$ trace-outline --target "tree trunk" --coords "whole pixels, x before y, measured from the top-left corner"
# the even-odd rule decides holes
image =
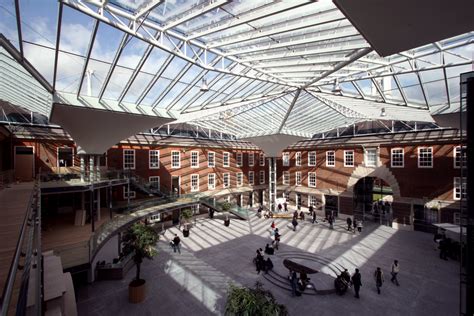
[[[136,263],[136,280],[139,280],[140,278],[140,269],[141,263]]]

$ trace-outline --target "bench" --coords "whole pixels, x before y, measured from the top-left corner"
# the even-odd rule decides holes
[[[273,213],[273,218],[283,218],[292,219],[293,217],[293,213]]]

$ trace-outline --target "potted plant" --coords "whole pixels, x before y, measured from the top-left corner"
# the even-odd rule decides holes
[[[183,222],[184,227],[183,230],[183,236],[185,237],[189,237],[189,225],[193,215],[193,213],[191,209],[184,209],[181,213],[181,219]]]
[[[264,289],[262,283],[256,281],[255,288],[238,287],[231,284],[228,295],[226,304],[225,315],[267,315],[284,316],[288,315],[286,307],[275,300],[271,292]]]
[[[224,202],[222,207],[224,212],[228,212],[231,208],[231,204],[228,202],[226,201]],[[225,215],[224,224],[225,226],[229,226],[230,224],[230,219],[228,215],[228,214]]]
[[[133,259],[136,266],[136,278],[129,283],[129,301],[132,303],[140,303],[145,299],[146,291],[146,281],[140,278],[140,268],[144,258],[152,259],[157,253],[155,246],[159,238],[159,236],[152,227],[144,225],[142,222],[136,223],[127,230],[122,239],[124,254],[133,254]]]

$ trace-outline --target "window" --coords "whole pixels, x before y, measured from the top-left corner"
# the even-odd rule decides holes
[[[229,188],[230,186],[230,174],[228,173],[223,173],[223,188]]]
[[[454,180],[454,186],[453,199],[456,200],[465,199],[467,196],[467,178],[463,177],[455,177]]]
[[[191,192],[195,192],[199,191],[199,175],[197,174],[192,174],[191,177]]]
[[[160,165],[160,151],[158,150],[149,150],[149,169],[159,169]]]
[[[74,166],[73,152],[73,148],[71,147],[58,147],[57,151],[58,159],[58,167],[69,167]]]
[[[265,166],[265,156],[262,152],[259,156],[259,165],[261,166]]]
[[[235,184],[239,187],[243,185],[243,174],[244,173],[240,172],[236,174],[236,180],[237,184]]]
[[[178,151],[172,151],[171,156],[171,167],[174,168],[180,168],[180,152]]]
[[[159,190],[160,188],[160,177],[158,176],[150,176],[149,179],[149,183],[151,188],[154,189]]]
[[[216,178],[215,173],[212,173],[208,174],[208,190],[214,190],[215,188],[215,180]]]
[[[289,153],[286,153],[286,152],[282,154],[282,158],[283,166],[289,166]]]
[[[135,169],[135,150],[131,149],[125,149],[123,152],[123,169]]]
[[[316,187],[316,173],[314,172],[309,172],[308,175],[308,187]]]
[[[301,184],[301,172],[299,171],[298,170],[295,174],[295,185],[300,186]]]
[[[230,167],[230,153],[228,152],[224,152],[223,155],[223,167]]]
[[[335,151],[326,151],[326,166],[329,167],[335,167]]]
[[[215,167],[215,153],[213,152],[208,152],[208,167]]]
[[[254,153],[249,153],[248,156],[248,163],[250,167],[253,167],[255,163],[255,158]]]
[[[433,162],[432,147],[422,147],[418,148],[418,167],[421,168],[432,168],[433,166]]]
[[[289,171],[283,171],[282,184],[285,185],[289,185],[290,180],[290,176]]]
[[[311,206],[316,207],[317,201],[317,200],[316,196],[312,195],[309,195],[308,198],[308,207]]]
[[[344,153],[344,167],[353,167],[354,165],[354,151],[352,150],[345,150]]]
[[[295,157],[295,165],[297,166],[301,166],[301,152],[296,152]]]
[[[259,183],[261,184],[265,184],[265,171],[261,170],[259,175],[260,175]]]
[[[392,148],[391,151],[391,167],[394,168],[400,168],[404,167],[404,149],[400,148]]]
[[[126,199],[131,198],[129,199],[134,199],[136,196],[136,192],[134,191],[130,191],[129,193],[128,188],[128,186],[123,186],[123,198]]]
[[[375,148],[369,148],[371,149],[366,149],[365,154],[365,165],[368,167],[376,167],[377,165],[377,149]]]
[[[454,168],[459,168],[462,167],[460,166],[467,167],[467,154],[466,147],[464,146],[456,146],[454,149]]]
[[[192,151],[191,154],[191,168],[198,168],[199,166],[199,152],[197,151]]]
[[[254,171],[249,171],[248,176],[248,181],[250,185],[254,185]]]
[[[243,165],[243,161],[242,163],[243,159],[243,154],[241,153],[236,153],[236,163],[237,167],[242,167]]]
[[[316,166],[316,152],[314,151],[308,153],[308,166]]]

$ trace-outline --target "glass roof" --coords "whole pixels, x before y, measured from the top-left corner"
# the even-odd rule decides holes
[[[396,106],[402,114],[405,108],[415,109],[414,119],[431,120],[425,113],[439,114],[459,111],[459,74],[471,70],[474,51],[474,32],[461,35],[383,58],[379,56],[331,1],[205,0],[88,0],[22,1],[6,0],[0,6],[0,31],[22,55],[53,87],[55,96],[79,103],[87,96],[88,106],[106,109],[103,101],[116,103],[114,110],[143,109],[160,116],[164,111],[178,119],[182,116],[190,123],[241,136],[275,132],[309,136],[362,120],[378,120],[382,108]],[[0,98],[11,100],[15,84],[10,83],[10,88],[3,89]],[[29,104],[39,112],[48,114],[52,105]],[[354,104],[376,110],[357,114],[353,111]],[[29,103],[23,98],[18,98],[17,103]],[[202,89],[205,80],[207,88]]]

